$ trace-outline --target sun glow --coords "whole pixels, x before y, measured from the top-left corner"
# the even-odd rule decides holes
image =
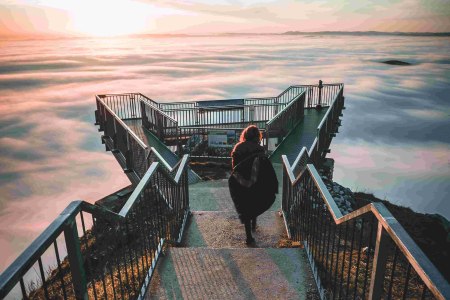
[[[135,2],[115,0],[116,1],[81,1],[77,2],[71,13],[73,17],[73,29],[87,35],[102,36],[110,36],[123,35],[137,33],[141,33],[145,29],[153,27],[150,18],[154,13],[150,14],[146,13],[148,7],[143,7],[146,5]]]
[[[67,12],[70,18],[66,29],[78,33],[94,36],[111,36],[151,32],[154,28],[154,20],[166,14],[171,14],[169,10],[157,7],[151,4],[129,0],[116,0],[112,1],[104,0],[67,0],[63,1],[57,0],[40,0],[39,4],[62,10]]]

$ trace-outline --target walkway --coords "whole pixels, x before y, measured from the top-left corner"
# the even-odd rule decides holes
[[[304,120],[293,130],[289,136],[285,138],[281,144],[277,148],[272,155],[271,162],[281,163],[281,154],[287,155],[290,162],[293,162],[303,147],[306,147],[309,151],[309,149],[313,143],[317,133],[317,128],[326,113],[328,107],[325,107],[320,110],[314,109],[304,109]]]
[[[254,235],[257,245],[253,248],[246,247],[244,228],[238,218],[228,191],[228,183],[226,179],[210,181],[196,182],[196,173],[190,172],[190,182],[189,191],[191,215],[187,225],[183,240],[180,246],[166,248],[166,254],[159,261],[147,295],[147,299],[318,299],[316,287],[306,253],[300,245],[288,240],[282,218],[278,211],[281,205],[281,195],[280,193],[271,209],[258,218],[258,226]],[[292,162],[303,146],[310,147],[316,135],[317,127],[327,110],[305,109],[305,118],[282,142],[271,158],[274,164],[281,190],[282,178],[282,168],[279,157],[286,153]],[[174,165],[178,159],[164,144],[141,126],[141,120],[126,120],[125,122],[142,140],[145,144],[156,149],[170,165]]]
[[[281,245],[286,245],[287,241],[283,221],[276,210],[280,207],[280,196],[270,210],[258,218],[258,226],[255,234],[256,248],[248,248],[245,244],[245,236],[244,229],[235,212],[228,190],[227,180],[217,180],[198,183],[190,186],[190,199],[192,214],[181,247],[167,249],[167,255],[160,260],[146,299],[318,299],[305,251],[299,248],[277,248]]]
[[[245,244],[245,234],[243,225],[239,221],[229,194],[227,179],[193,183],[189,188],[191,215],[181,246],[168,248],[165,256],[160,260],[147,295],[147,299],[319,299],[309,263],[304,249],[288,240],[282,218],[278,212],[281,206],[281,194],[279,194],[272,208],[258,218],[258,226],[254,236],[256,243],[256,248],[248,248]],[[281,154],[286,154],[292,162],[303,146],[310,147],[316,135],[317,127],[325,114],[326,110],[305,109],[305,118],[281,144],[272,156],[281,191],[282,177],[282,166],[279,162]]]

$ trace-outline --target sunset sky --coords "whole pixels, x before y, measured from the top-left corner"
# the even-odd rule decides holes
[[[229,32],[267,33],[290,31],[365,31],[450,32],[450,0],[373,0],[369,1],[353,0],[320,1],[314,0],[264,0],[260,1],[218,0],[185,0],[169,1],[157,0],[153,1],[139,0],[0,0],[0,36],[67,35],[107,36],[148,33],[153,34],[180,33],[203,34]]]

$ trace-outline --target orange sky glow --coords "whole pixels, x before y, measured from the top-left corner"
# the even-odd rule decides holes
[[[446,0],[376,0],[371,1],[349,0],[321,1],[300,0],[296,1],[278,0],[248,1],[228,0],[187,0],[183,1],[113,0],[0,0],[0,36],[73,35],[80,36],[110,36],[134,34],[151,34],[182,33],[201,34],[231,32],[261,33],[265,32],[269,33],[291,31],[371,31],[436,32],[450,32],[450,2]]]

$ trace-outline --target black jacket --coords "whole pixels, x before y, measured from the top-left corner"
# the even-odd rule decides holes
[[[247,180],[251,179],[253,163],[255,159],[259,160],[259,167],[255,183],[249,187],[242,186],[238,181],[235,176],[231,175],[229,181],[229,185],[230,193],[236,209],[242,222],[246,220],[257,216],[269,209],[275,200],[275,194],[278,193],[278,181],[275,172],[271,163],[264,152],[264,148],[255,142],[247,141],[238,143],[234,148],[232,152],[232,159],[233,173],[237,173],[242,177]]]

